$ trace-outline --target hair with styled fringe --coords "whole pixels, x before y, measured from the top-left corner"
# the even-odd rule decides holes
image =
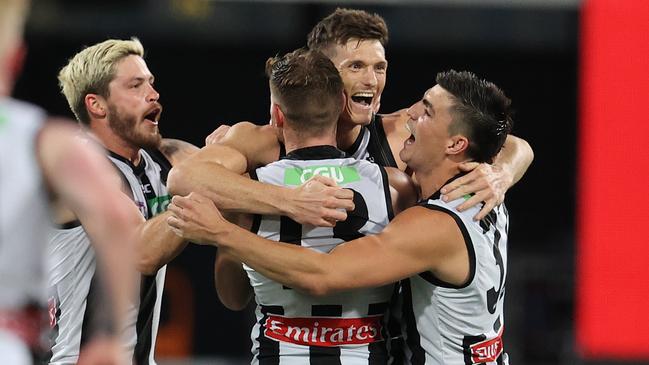
[[[60,88],[76,118],[83,124],[89,124],[90,118],[85,105],[85,96],[89,94],[97,94],[105,97],[109,97],[109,84],[115,77],[117,64],[124,58],[130,55],[144,56],[144,48],[136,37],[129,40],[121,40],[111,39],[86,48],[71,58],[66,66],[62,68],[58,76]]]
[[[513,126],[511,101],[500,88],[491,82],[479,78],[471,72],[450,70],[438,73],[436,77],[436,83],[453,95],[455,102],[453,109],[453,121],[449,127],[449,133],[454,134],[464,134],[469,140],[469,145],[467,153],[475,162],[492,162],[502,147]]]
[[[310,32],[307,37],[307,44],[310,49],[314,49],[326,53],[336,44],[345,45],[350,39],[365,40],[377,40],[385,47],[388,41],[388,31],[387,26],[383,18],[377,14],[355,9],[338,8],[334,12],[317,23]]]

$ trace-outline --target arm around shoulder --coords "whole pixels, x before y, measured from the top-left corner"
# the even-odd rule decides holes
[[[497,156],[495,162],[496,165],[498,165],[509,172],[512,178],[510,187],[517,183],[523,176],[531,164],[534,158],[534,153],[528,142],[518,137],[509,134],[501,150]]]

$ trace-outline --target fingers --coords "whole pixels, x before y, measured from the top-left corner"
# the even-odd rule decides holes
[[[497,204],[492,200],[493,201],[485,202],[485,203],[483,207],[479,212],[479,213],[475,215],[473,219],[476,221],[478,221],[486,217]]]
[[[177,195],[172,197],[171,204],[168,206],[170,207],[173,205],[177,206],[178,208],[185,209],[189,208],[191,205],[191,198],[190,200],[189,195],[187,196],[181,196]]]
[[[354,194],[352,190],[340,188],[341,189],[336,189],[334,195],[335,198],[340,199],[353,200],[353,198]]]
[[[331,178],[316,174],[309,179],[309,181],[316,181],[321,183],[327,186],[331,186],[332,187],[337,186],[337,183]]]
[[[347,218],[347,212],[342,210],[333,209],[329,209],[323,213],[323,219],[325,219],[329,221],[345,221]]]
[[[485,201],[483,194],[477,193],[476,193],[466,200],[461,204],[457,207],[458,211],[462,212],[476,205]]]
[[[174,234],[175,234],[180,237],[183,237],[182,230],[182,221],[175,216],[171,216],[166,219],[168,225]]]
[[[338,189],[341,191],[335,191],[334,196],[329,198],[324,201],[323,205],[325,208],[336,209],[343,209],[347,211],[351,211],[355,209],[355,205],[353,199],[353,191],[346,189]]]
[[[464,162],[459,165],[460,170],[466,172],[471,171],[475,169],[479,166],[480,166],[480,163],[474,162]]]
[[[455,200],[467,195],[479,193],[488,188],[488,184],[483,181],[479,180],[475,180],[465,184],[461,184],[446,194],[442,192],[444,194],[443,200],[447,202]]]

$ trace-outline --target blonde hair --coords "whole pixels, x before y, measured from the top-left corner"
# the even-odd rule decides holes
[[[144,56],[143,46],[137,38],[131,38],[131,40],[119,40],[111,39],[89,47],[76,54],[60,72],[58,78],[61,91],[66,98],[71,109],[80,123],[89,124],[90,118],[85,105],[85,95],[90,94],[97,94],[105,97],[109,97],[109,83],[115,78],[116,65],[124,58],[130,55]]]
[[[12,48],[16,47],[21,42],[23,29],[27,15],[29,2],[26,0],[0,0],[0,60],[7,56],[7,53],[12,51]]]

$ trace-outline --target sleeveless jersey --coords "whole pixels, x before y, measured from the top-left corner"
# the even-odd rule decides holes
[[[32,304],[44,306],[46,297],[44,257],[48,234],[52,228],[48,202],[36,153],[36,139],[46,115],[41,109],[29,104],[8,98],[0,98],[0,310],[18,310]]]
[[[454,219],[461,231],[468,251],[470,264],[470,277],[466,284],[458,287],[437,279],[431,272],[425,272],[402,281],[403,303],[406,344],[405,355],[410,364],[442,364],[446,365],[497,364],[508,364],[508,357],[504,351],[502,337],[504,326],[503,310],[507,267],[507,235],[509,222],[507,210],[504,205],[497,206],[489,215],[479,222],[475,222],[472,217],[479,212],[480,207],[474,207],[461,213],[455,208],[465,200],[461,198],[451,202],[443,202],[438,191],[428,199],[419,203],[420,206],[448,214]]]
[[[257,320],[251,333],[253,358],[253,364],[303,364],[315,361],[330,364],[386,364],[387,360],[384,319],[393,290],[393,284],[377,288],[350,291],[323,297],[312,297],[272,281],[249,267],[244,265],[255,294]],[[267,239],[300,245],[326,254],[341,243],[370,234],[379,233],[393,216],[387,176],[384,169],[367,161],[344,157],[344,153],[331,146],[318,146],[291,151],[286,158],[257,169],[255,176],[261,182],[292,187],[297,187],[316,173],[334,178],[339,185],[354,190],[355,211],[349,213],[346,222],[339,222],[334,229],[301,225],[287,217],[271,216],[256,216],[252,231]]]
[[[80,346],[107,323],[106,292],[96,270],[95,254],[88,237],[82,227],[76,222],[76,226],[67,227],[57,230],[50,242],[51,260],[50,284],[51,290],[50,299],[54,341],[53,342],[50,364],[76,364]],[[132,352],[136,364],[154,364],[154,353],[166,267],[165,265],[153,276],[141,275],[138,301],[130,306],[124,335],[128,351]],[[111,152],[109,157],[130,189],[130,195],[144,217],[148,219],[166,210],[170,200],[165,184],[170,165],[160,152],[140,150],[141,163],[135,167],[127,160]]]
[[[375,114],[373,119],[370,124],[362,127],[359,135],[355,141],[349,149],[345,151],[353,158],[367,160],[381,166],[392,167],[397,167],[396,161],[393,155],[384,130],[381,115]]]

